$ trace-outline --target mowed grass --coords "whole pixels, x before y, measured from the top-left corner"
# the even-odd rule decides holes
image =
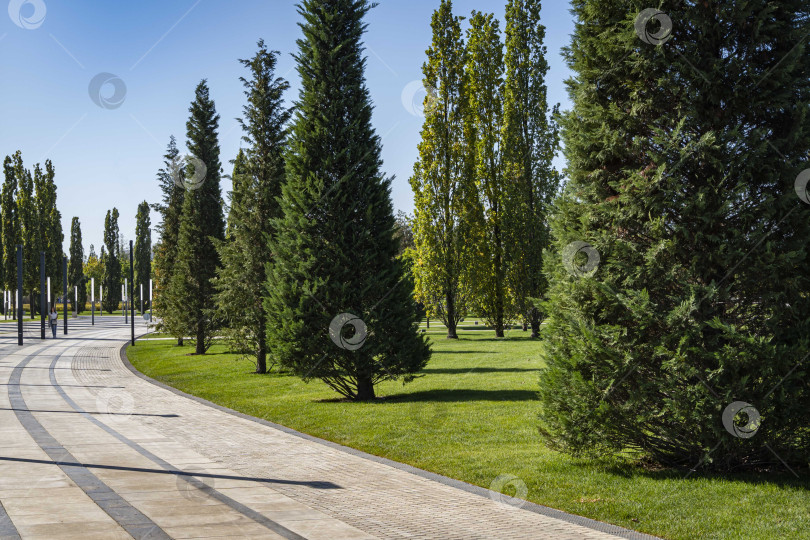
[[[253,364],[228,353],[224,345],[216,344],[207,356],[190,356],[191,346],[177,347],[170,341],[142,341],[126,350],[131,361],[141,372],[171,386],[241,412],[352,447],[487,488],[501,475],[513,475],[526,485],[526,500],[670,539],[741,539],[810,538],[810,480],[805,473],[799,481],[789,473],[725,476],[693,474],[686,479],[680,471],[645,471],[614,458],[599,460],[576,459],[546,448],[538,435],[537,420],[541,410],[535,394],[542,360],[537,356],[539,344],[519,330],[511,330],[505,339],[496,339],[493,332],[466,321],[457,340],[444,340],[444,327],[433,325],[429,331],[434,353],[421,377],[406,385],[395,382],[382,383],[376,390],[381,399],[374,403],[352,403],[339,400],[339,396],[318,380],[307,384],[288,374],[253,375]],[[514,483],[503,490],[510,495],[516,494]]]

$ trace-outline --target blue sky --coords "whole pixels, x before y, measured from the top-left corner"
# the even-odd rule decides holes
[[[207,77],[220,117],[221,159],[228,174],[242,135],[234,119],[242,113],[243,93],[238,77],[246,73],[236,59],[249,57],[255,52],[257,39],[264,38],[270,48],[281,51],[278,73],[288,79],[293,87],[286,97],[290,102],[298,96],[298,81],[292,56],[299,33],[295,0],[140,0],[136,2],[103,2],[84,0],[10,0],[7,16],[0,12],[0,158],[21,149],[27,167],[48,158],[54,162],[67,251],[71,217],[81,218],[86,254],[91,243],[99,250],[106,210],[116,205],[121,214],[120,229],[127,240],[134,238],[136,205],[141,201],[156,202],[160,196],[155,176],[170,135],[174,134],[185,150],[185,124],[196,84]],[[440,0],[382,0],[367,18],[367,82],[375,106],[374,125],[383,142],[384,171],[396,176],[392,190],[395,208],[412,212],[412,195],[408,181],[416,156],[422,119],[412,111],[411,89],[421,78],[421,67],[431,39],[430,17]],[[570,75],[559,53],[569,41],[574,25],[567,0],[547,1],[542,9],[549,52],[549,101],[568,107],[563,81]],[[91,80],[100,73],[114,74],[127,86],[122,105],[112,110],[94,104],[88,90]],[[503,0],[455,0],[454,12],[467,16],[473,10],[494,11],[503,25]],[[110,83],[101,89],[103,97],[113,98],[114,88]],[[223,181],[223,190],[231,189],[228,180]],[[159,217],[152,213],[153,225]]]

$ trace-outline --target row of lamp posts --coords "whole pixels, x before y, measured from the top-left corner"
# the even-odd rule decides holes
[[[130,275],[122,287],[122,307],[125,323],[131,323],[131,343],[135,345],[135,330],[134,326],[135,312],[135,307],[131,299],[134,294],[133,242],[130,240]],[[23,345],[23,250],[22,245],[17,245],[17,289],[14,295],[15,307],[14,311],[17,319],[18,345]],[[45,276],[45,252],[40,252],[40,282],[41,340],[46,338],[46,319],[49,315],[51,303],[51,295],[50,278]],[[67,290],[67,257],[63,257],[63,334],[68,335]],[[95,325],[95,287],[94,278],[91,278],[91,324]],[[4,309],[6,313],[12,301],[12,295],[9,291],[4,293]],[[149,283],[149,320],[152,320],[152,279]],[[140,309],[143,314],[143,284],[140,284]],[[103,288],[99,288],[100,295],[99,302],[103,304]],[[74,286],[74,296],[78,304],[78,289]],[[98,314],[103,315],[103,308]]]

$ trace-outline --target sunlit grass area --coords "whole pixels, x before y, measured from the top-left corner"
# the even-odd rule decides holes
[[[428,332],[435,353],[420,377],[406,386],[393,381],[378,386],[379,399],[376,403],[348,403],[319,381],[306,384],[296,377],[277,372],[255,376],[252,363],[228,352],[225,346],[217,343],[207,356],[191,356],[192,346],[177,347],[173,341],[142,341],[127,350],[131,362],[142,372],[169,385],[233,409],[345,445],[488,488],[499,474],[516,475],[527,486],[527,500],[667,538],[678,539],[708,538],[737,539],[810,538],[810,478],[798,480],[789,473],[782,474],[723,476],[692,474],[685,480],[683,471],[649,471],[609,457],[602,460],[575,459],[548,449],[538,437],[537,418],[541,411],[535,392],[542,362],[538,354],[539,344],[519,329],[511,329],[503,339],[495,339],[494,332],[469,319],[462,324],[459,340],[444,340],[445,328],[432,322]]]

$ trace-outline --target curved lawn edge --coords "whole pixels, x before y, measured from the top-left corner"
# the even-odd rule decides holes
[[[126,351],[130,345],[128,341],[119,348],[119,356],[124,366],[136,376],[154,385],[207,406],[237,417],[254,422],[315,443],[364,459],[386,465],[435,482],[487,498],[505,499],[503,495],[482,487],[389,459],[318,437],[263,419],[248,415],[183,391],[152,378],[136,369],[128,359]],[[520,499],[511,499],[518,501],[515,505],[519,508],[604,533],[612,534],[630,540],[660,540],[660,538],[607,523]]]

